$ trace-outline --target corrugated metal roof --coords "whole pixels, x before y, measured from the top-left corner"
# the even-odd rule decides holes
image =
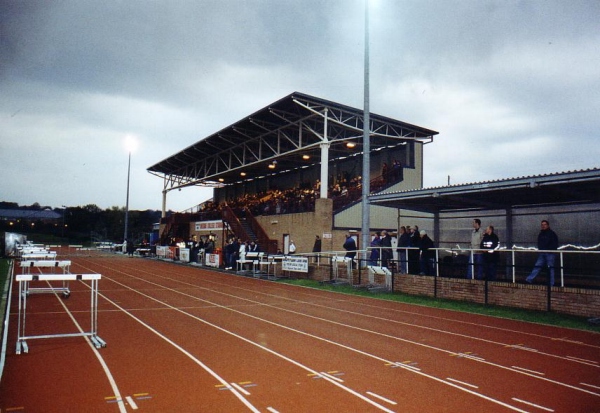
[[[575,171],[561,172],[463,184],[403,191],[387,192],[373,195],[369,197],[370,201],[375,204],[427,212],[436,212],[473,209],[502,209],[516,207],[600,202],[600,168]]]
[[[148,168],[148,172],[167,179],[170,189],[193,185],[209,185],[230,184],[251,179],[258,179],[278,173],[320,164],[321,146],[325,141],[329,146],[329,161],[362,153],[363,110],[300,93],[294,92],[227,127],[207,137]],[[380,115],[370,113],[371,131],[371,151],[388,148],[414,141],[429,143],[438,132]],[[351,150],[346,146],[349,141],[356,144]],[[275,172],[267,167],[276,163]]]
[[[61,214],[54,211],[48,210],[32,210],[0,209],[0,218],[9,219],[58,219],[62,217]]]

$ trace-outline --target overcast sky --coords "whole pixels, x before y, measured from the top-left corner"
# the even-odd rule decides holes
[[[364,0],[125,0],[1,0],[0,5],[0,200],[29,205],[35,202],[54,207],[94,204],[104,208],[125,206],[128,152],[124,143],[127,135],[135,136],[140,145],[131,155],[130,209],[161,209],[163,181],[145,169],[282,97],[296,91],[359,108],[363,108]],[[559,0],[437,1],[378,0],[370,2],[370,111],[440,132],[433,142],[425,146],[425,187],[464,183],[599,167],[600,147],[600,1]],[[179,212],[210,198],[212,190],[193,188],[170,192],[166,207]]]

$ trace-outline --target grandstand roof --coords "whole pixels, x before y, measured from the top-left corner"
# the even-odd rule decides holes
[[[592,169],[531,176],[491,181],[405,191],[389,192],[376,194],[369,197],[371,203],[379,205],[409,210],[433,213],[438,212],[447,212],[463,210],[483,210],[546,206],[569,205],[600,202],[600,169]]]
[[[148,168],[148,172],[166,179],[165,190],[194,185],[203,186],[219,186],[258,178],[319,164],[326,121],[327,125],[327,139],[330,143],[329,162],[345,157],[360,155],[362,150],[363,110],[354,108],[301,93],[294,92]],[[372,151],[404,145],[412,141],[428,144],[438,132],[375,114],[370,114]],[[347,143],[355,143],[355,148],[349,149]],[[275,168],[269,170],[269,164],[275,164]]]
[[[37,219],[41,220],[54,219],[58,219],[63,216],[57,212],[50,210],[38,210],[16,209],[0,209],[0,219],[30,219],[28,220]]]

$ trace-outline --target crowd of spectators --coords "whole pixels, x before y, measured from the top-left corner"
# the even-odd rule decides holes
[[[307,182],[301,183],[297,187],[286,189],[280,189],[276,188],[253,194],[245,194],[241,196],[229,199],[220,203],[212,202],[207,202],[202,205],[199,211],[203,219],[219,219],[222,206],[227,205],[237,214],[243,215],[246,208],[253,216],[311,212],[315,210],[315,201],[320,195],[320,181],[316,180],[314,184]],[[336,208],[350,203],[360,198],[360,193],[362,189],[362,177],[358,175],[353,176],[347,172],[337,176],[328,189],[328,198],[333,199]],[[376,183],[388,184],[396,182],[402,179],[402,168],[398,162],[394,161],[393,167],[389,172],[385,163],[382,176],[376,179]],[[376,191],[380,189],[380,185],[372,185],[371,190]]]

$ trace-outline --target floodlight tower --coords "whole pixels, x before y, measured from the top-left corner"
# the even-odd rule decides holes
[[[362,194],[362,225],[361,230],[362,236],[361,245],[361,249],[366,252],[369,245],[370,231],[370,207],[368,198],[370,190],[370,126],[369,87],[369,0],[365,0],[365,41],[364,64],[364,92],[363,147]]]

